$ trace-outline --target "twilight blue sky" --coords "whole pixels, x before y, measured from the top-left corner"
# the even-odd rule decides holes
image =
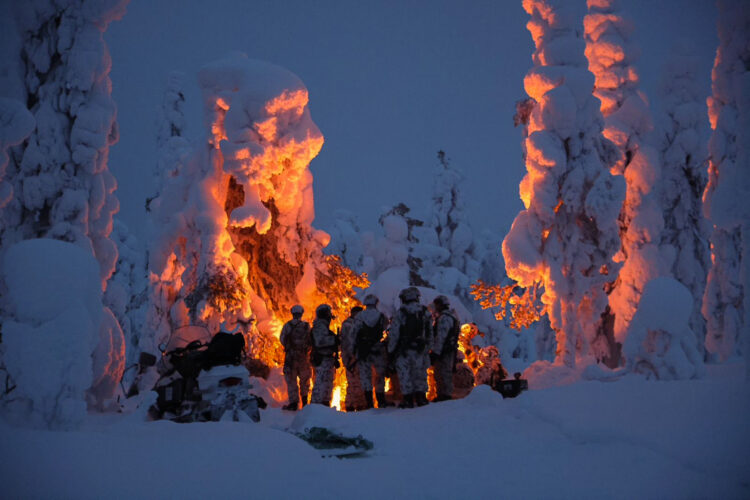
[[[463,193],[475,232],[490,228],[501,240],[521,206],[517,186],[525,171],[521,156],[521,132],[511,124],[516,100],[525,97],[521,80],[531,65],[533,44],[525,25],[528,18],[519,1],[503,0],[428,1],[424,0],[354,1],[132,0],[124,19],[111,25],[105,36],[112,56],[113,96],[119,107],[120,142],[110,150],[110,167],[118,179],[121,217],[138,236],[143,236],[144,200],[151,192],[151,172],[156,160],[155,140],[157,111],[169,71],[180,70],[188,75],[188,136],[199,140],[204,133],[200,96],[194,77],[201,66],[234,49],[287,68],[298,75],[309,88],[311,115],[325,137],[325,146],[311,165],[315,181],[316,228],[328,229],[335,209],[343,208],[357,213],[364,228],[374,228],[381,208],[403,201],[419,215],[428,207],[437,150],[443,149],[466,177]],[[711,0],[623,0],[624,9],[635,24],[634,39],[643,50],[638,67],[643,87],[654,105],[661,63],[676,40],[684,39],[695,45],[706,95],[710,93],[710,72],[717,43],[715,6]],[[585,0],[576,0],[584,13]]]

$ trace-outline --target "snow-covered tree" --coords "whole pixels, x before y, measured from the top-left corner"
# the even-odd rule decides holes
[[[621,15],[617,0],[588,0],[588,13],[584,19],[586,51],[590,69],[595,77],[594,95],[601,101],[601,110],[605,120],[604,136],[613,142],[621,152],[620,160],[613,166],[612,173],[625,176],[626,196],[619,217],[621,248],[615,260],[623,264],[609,294],[609,306],[614,317],[614,338],[622,344],[629,324],[636,310],[646,282],[668,271],[664,262],[669,259],[659,247],[664,222],[659,202],[660,166],[658,152],[647,142],[647,137],[654,127],[646,99],[638,89],[638,76],[634,66],[638,52],[630,39],[632,24]],[[613,324],[610,318],[605,324]]]
[[[146,320],[147,334],[140,337],[137,350],[155,354],[160,343],[165,342],[172,330],[186,323],[184,316],[177,313],[170,315],[178,291],[182,286],[182,275],[188,265],[186,261],[194,262],[195,254],[186,251],[191,241],[198,237],[194,226],[187,225],[183,219],[175,216],[189,201],[192,181],[202,175],[198,162],[192,159],[193,151],[190,142],[183,136],[186,126],[184,112],[184,76],[178,72],[172,72],[169,76],[158,115],[156,144],[158,156],[153,177],[154,195],[146,201],[148,216],[147,231],[148,235],[147,262],[149,285],[148,310]],[[151,256],[161,256],[166,252],[170,255],[166,263],[152,261]],[[181,242],[176,247],[173,242]]]
[[[527,25],[535,44],[534,65],[524,78],[524,87],[532,101],[527,101],[531,111],[526,117],[524,149],[527,172],[519,187],[525,209],[518,214],[503,242],[503,250],[508,276],[530,291],[543,286],[542,301],[556,335],[558,348],[556,359],[558,366],[575,367],[577,357],[586,357],[601,328],[601,318],[608,302],[603,286],[611,279],[609,273],[613,268],[612,257],[619,248],[617,217],[624,193],[622,179],[609,174],[609,168],[618,158],[613,145],[601,135],[603,124],[598,101],[591,95],[594,79],[587,69],[583,40],[578,33],[575,13],[568,1],[524,0],[523,7],[531,17]]]
[[[453,167],[443,151],[439,151],[432,196],[432,211],[430,223],[418,235],[419,243],[415,248],[415,253],[423,259],[423,277],[438,290],[458,296],[466,307],[473,308],[474,301],[469,294],[469,284],[479,279],[480,265],[473,232],[464,214],[464,202],[461,192],[461,185],[464,176],[460,171]]]
[[[156,345],[175,327],[190,323],[206,325],[210,331],[217,331],[222,321],[242,320],[251,329],[246,332],[252,353],[273,366],[280,364],[283,355],[277,336],[292,304],[301,303],[311,316],[319,303],[329,302],[338,317],[345,317],[343,309],[353,295],[344,267],[338,261],[322,254],[330,236],[312,227],[314,216],[312,177],[308,164],[321,149],[324,138],[310,117],[307,90],[295,75],[269,63],[254,61],[241,54],[232,54],[200,69],[198,80],[203,93],[207,135],[205,144],[178,165],[176,172],[152,203],[157,236],[149,254],[149,267],[155,291],[153,301],[158,314],[150,314],[150,323],[158,327]]]
[[[708,184],[704,196],[704,213],[713,225],[711,240],[711,267],[709,272],[703,305],[703,313],[707,321],[706,349],[723,361],[741,350],[750,361],[750,296],[747,292],[750,287],[750,196],[750,44],[750,10],[744,1],[720,0],[719,5],[718,36],[719,44],[712,73],[712,94],[708,99],[708,115],[713,132],[709,144]],[[748,377],[750,377],[750,363],[748,363]]]
[[[450,251],[450,266],[454,267],[470,277],[474,277],[478,274],[479,266],[474,254],[474,239],[473,232],[464,215],[465,208],[460,186],[463,180],[463,176],[461,172],[453,167],[443,151],[439,151],[437,171],[434,177],[432,215],[431,225],[437,234],[440,246]]]
[[[96,340],[90,345],[88,401],[90,407],[102,409],[109,405],[114,395],[124,364],[122,331],[111,311],[101,304],[101,293],[115,269],[118,248],[109,237],[119,204],[114,192],[117,184],[107,165],[109,147],[118,137],[109,73],[111,63],[103,35],[108,23],[122,16],[127,2],[123,0],[62,0],[54,2],[31,0],[15,4],[13,8],[20,39],[20,52],[17,56],[23,86],[14,97],[24,102],[35,121],[35,126],[24,142],[10,150],[3,177],[3,191],[7,196],[12,186],[12,198],[4,197],[4,206],[0,214],[0,257],[25,240],[44,238],[62,240],[78,247],[96,259],[99,282],[99,311],[90,311]],[[66,319],[62,316],[44,317],[44,328],[68,333],[70,342],[76,343],[76,330],[64,328]],[[22,311],[9,299],[1,305],[4,324],[21,321]],[[75,399],[79,385],[73,385],[69,396]],[[53,246],[41,244],[38,248],[51,250]],[[33,333],[20,327],[15,332]],[[75,253],[62,253],[75,260]],[[6,351],[7,359],[17,354]],[[85,337],[87,329],[79,333]]]
[[[697,61],[690,47],[683,45],[675,47],[665,62],[661,80],[659,97],[663,111],[658,122],[658,147],[662,166],[661,193],[660,201],[664,219],[664,227],[661,237],[661,247],[669,249],[668,253],[671,257],[670,274],[689,289],[693,297],[693,307],[690,319],[690,329],[695,333],[699,351],[703,352],[706,332],[705,323],[701,310],[708,268],[710,264],[708,242],[709,228],[702,212],[702,196],[707,180],[705,161],[707,153],[703,139],[706,118],[705,107],[698,83]]]

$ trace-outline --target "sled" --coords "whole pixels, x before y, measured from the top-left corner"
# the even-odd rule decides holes
[[[314,448],[319,451],[322,457],[353,458],[366,456],[367,452],[373,448],[373,443],[359,435],[355,437],[348,437],[335,433],[327,428],[319,427],[306,428],[304,433],[295,433],[296,436],[304,440]]]

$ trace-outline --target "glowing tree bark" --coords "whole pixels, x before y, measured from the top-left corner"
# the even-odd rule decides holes
[[[750,78],[747,63],[750,58],[750,12],[745,2],[719,1],[719,45],[712,74],[712,96],[708,98],[708,113],[713,132],[709,145],[708,183],[704,196],[705,214],[714,226],[711,241],[711,264],[703,305],[703,313],[707,321],[706,348],[722,360],[726,359],[741,350],[750,361],[750,337],[748,321],[750,314],[750,298],[747,291],[750,286],[750,213],[748,201],[750,193]],[[750,362],[747,374],[750,378]]]
[[[577,355],[586,357],[600,327],[601,316],[606,306],[605,283],[611,279],[608,274],[613,265],[611,258],[619,247],[616,218],[621,204],[624,188],[620,179],[611,175],[608,170],[618,156],[612,144],[601,136],[602,120],[597,100],[592,97],[593,78],[586,68],[583,42],[577,34],[576,18],[568,3],[539,0],[525,0],[523,5],[531,17],[527,25],[535,43],[534,66],[525,77],[524,86],[531,100],[524,149],[527,173],[520,185],[520,194],[526,208],[516,218],[502,245],[508,276],[527,289],[544,288],[543,301],[559,344],[555,363],[575,367]]]
[[[614,335],[619,344],[623,342],[629,325],[636,310],[646,283],[666,271],[664,262],[668,257],[663,256],[659,246],[663,222],[659,200],[660,167],[658,153],[646,143],[646,136],[654,129],[646,100],[638,90],[638,77],[633,64],[637,51],[628,40],[633,27],[619,14],[616,0],[588,0],[589,13],[584,20],[586,51],[590,69],[595,77],[594,95],[600,99],[605,122],[604,136],[612,141],[622,154],[612,170],[614,174],[623,175],[626,182],[626,196],[619,218],[621,250],[614,259],[623,264],[609,296],[609,306],[614,317]]]
[[[704,163],[707,153],[702,137],[705,118],[705,107],[698,84],[697,62],[688,46],[675,49],[666,61],[660,89],[660,98],[664,111],[659,122],[659,148],[662,165],[661,204],[664,216],[664,228],[661,238],[661,247],[668,248],[671,258],[670,274],[689,289],[693,298],[693,305],[689,326],[696,336],[698,350],[702,353],[706,333],[705,320],[700,312],[705,288],[707,272],[710,264],[708,245],[709,226],[702,212],[702,195],[707,179]]]
[[[62,0],[57,2],[37,1],[20,2],[13,6],[21,40],[19,59],[23,85],[17,98],[24,101],[35,120],[35,127],[25,142],[11,150],[3,181],[5,194],[12,187],[12,199],[6,199],[0,217],[0,254],[4,254],[14,244],[28,239],[47,238],[65,241],[81,248],[97,260],[102,291],[115,269],[118,249],[109,236],[119,203],[114,194],[116,182],[107,165],[109,147],[117,140],[116,111],[111,95],[111,83],[108,75],[111,63],[103,37],[108,23],[123,16],[126,1],[96,1]],[[100,408],[112,397],[123,369],[124,345],[120,327],[109,309],[103,306],[101,312],[93,316],[98,336],[92,349],[93,377],[88,396],[90,405]]]

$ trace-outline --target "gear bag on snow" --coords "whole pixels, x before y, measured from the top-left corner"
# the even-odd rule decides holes
[[[404,308],[400,311],[404,316],[404,321],[400,326],[398,343],[399,351],[410,350],[420,351],[425,349],[426,343],[424,328],[424,319],[425,309],[422,308],[415,312],[411,312]]]
[[[364,322],[362,324],[356,335],[356,344],[355,346],[357,359],[365,359],[371,352],[373,348],[381,339],[383,331],[380,329],[381,321],[378,321],[373,327]]]

